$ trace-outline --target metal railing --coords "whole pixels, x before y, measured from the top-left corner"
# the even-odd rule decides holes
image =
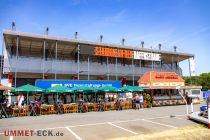
[[[58,61],[51,59],[52,60],[42,61],[44,60],[40,58],[28,57],[19,57],[16,61],[15,57],[7,57],[7,59],[4,59],[4,71],[5,73],[18,71],[17,72],[38,73],[42,73],[44,68],[44,73],[49,73],[66,74],[76,74],[78,70],[77,69],[77,63],[73,60],[56,60]],[[127,65],[117,64],[117,71],[116,70],[116,64],[108,64],[108,65],[104,63],[103,64],[95,62],[90,61],[89,66],[89,74],[92,75],[105,75],[109,74],[114,76],[117,72],[117,74],[123,76],[132,76],[133,74],[133,66],[131,65]],[[134,75],[137,76],[144,74],[144,73],[152,70],[152,67],[148,66],[146,67],[134,67]],[[88,62],[86,61],[80,61],[80,72],[84,74],[88,74]],[[161,70],[160,66],[156,65],[154,70],[157,71],[173,71],[178,72],[178,68],[173,70],[163,66]]]

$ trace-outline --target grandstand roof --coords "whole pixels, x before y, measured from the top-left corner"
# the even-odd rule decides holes
[[[168,58],[168,57],[175,56],[179,56],[178,60],[175,58],[174,57],[174,61],[180,61],[178,62],[185,60],[189,58],[194,57],[194,54],[185,53],[181,52],[177,52],[171,51],[162,50],[147,48],[140,48],[142,47],[137,48],[133,46],[128,46],[126,45],[124,46],[116,44],[102,43],[98,42],[88,41],[76,39],[72,39],[60,37],[53,36],[47,35],[38,34],[22,32],[9,30],[4,30],[3,33],[5,41],[6,47],[14,45],[13,46],[17,45],[16,44],[16,37],[19,36],[20,38],[19,46],[23,51],[25,50],[29,50],[29,47],[31,52],[30,53],[37,50],[41,50],[43,46],[43,40],[45,40],[48,42],[49,48],[53,48],[55,41],[59,42],[58,43],[58,52],[59,54],[59,50],[63,54],[67,53],[72,52],[74,51],[77,45],[77,44],[81,44],[89,46],[100,46],[116,48],[127,49],[137,50],[147,52],[160,53],[162,58],[166,60],[167,62]]]

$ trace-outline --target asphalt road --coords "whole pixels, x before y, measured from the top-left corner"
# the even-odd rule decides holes
[[[98,112],[78,113],[74,113],[59,115],[55,115],[31,116],[10,118],[4,119],[0,119],[0,140],[31,140],[35,139],[44,140],[56,140],[60,139],[65,140],[100,140],[119,137],[148,133],[181,127],[188,126],[196,123],[191,121],[186,118],[186,105],[181,105],[179,106],[156,107],[142,110],[132,110],[114,111]],[[18,130],[22,130],[22,135],[29,135],[31,131],[33,136],[4,136],[9,134],[11,130],[14,132]],[[194,105],[194,111],[199,110],[199,105]],[[189,108],[190,111],[190,105]]]

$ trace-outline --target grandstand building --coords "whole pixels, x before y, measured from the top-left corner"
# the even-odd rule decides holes
[[[14,87],[28,83],[34,84],[36,79],[67,79],[90,80],[116,80],[120,81],[126,79],[128,85],[138,85],[137,82],[140,76],[141,76],[146,72],[152,71],[169,72],[175,72],[179,75],[182,75],[182,70],[179,64],[180,62],[194,57],[193,54],[184,53],[176,51],[176,47],[174,47],[174,51],[166,51],[161,49],[161,45],[159,45],[159,49],[145,48],[143,41],[141,46],[137,47],[124,45],[124,39],[121,45],[102,43],[102,37],[100,42],[94,42],[76,39],[77,37],[73,39],[37,34],[21,32],[10,30],[5,30],[3,33],[4,44],[3,48],[4,56],[4,61],[2,66],[4,75],[8,75],[9,79],[12,79],[12,84]]]

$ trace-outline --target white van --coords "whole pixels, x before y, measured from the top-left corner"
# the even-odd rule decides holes
[[[192,102],[195,103],[200,103],[202,100],[201,92],[202,94],[201,89],[185,89],[185,93],[188,93],[188,97],[192,98]]]

